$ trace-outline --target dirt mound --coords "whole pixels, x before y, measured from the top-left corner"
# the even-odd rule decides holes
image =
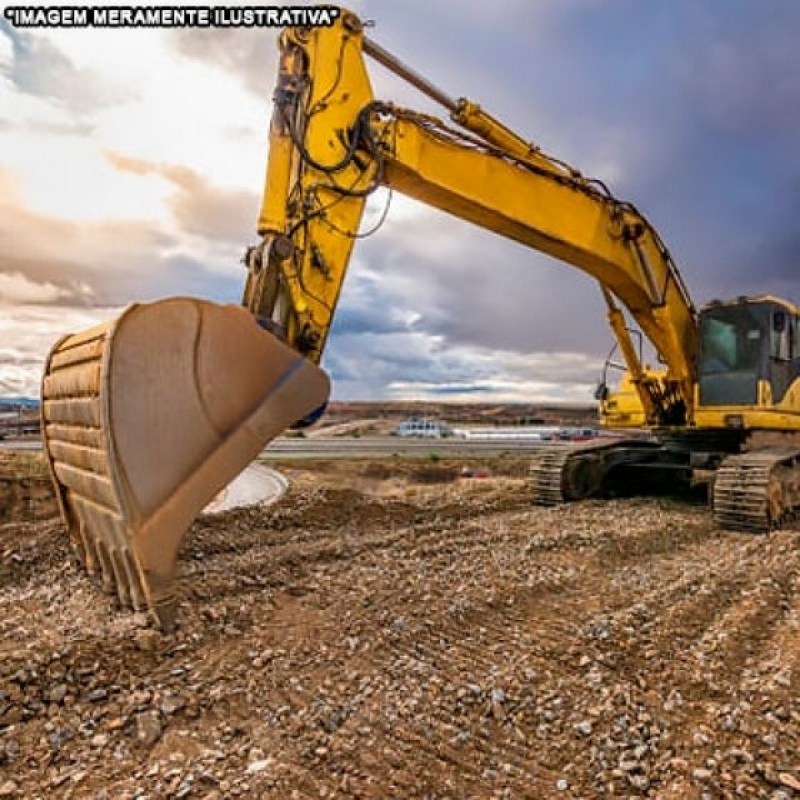
[[[16,521],[44,520],[58,515],[58,507],[50,478],[43,457],[35,453],[0,453],[0,525],[7,522]]]

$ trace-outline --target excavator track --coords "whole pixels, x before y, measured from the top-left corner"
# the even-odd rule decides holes
[[[532,493],[532,499],[534,504],[546,506],[554,506],[566,502],[563,487],[563,478],[564,468],[575,447],[568,445],[556,445],[537,455],[530,464],[529,471],[529,481]]]
[[[535,456],[529,467],[529,480],[534,504],[548,506],[558,505],[565,502],[582,499],[598,494],[602,489],[608,469],[613,465],[629,458],[635,461],[658,448],[658,443],[644,439],[601,439],[587,442],[557,444],[547,448]]]
[[[800,449],[779,449],[775,448],[730,456],[723,461],[716,474],[713,495],[714,519],[720,527],[731,530],[763,533],[794,520],[800,512]]]

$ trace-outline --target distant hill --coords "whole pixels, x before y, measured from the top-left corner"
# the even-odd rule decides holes
[[[39,398],[34,398],[15,396],[0,396],[0,410],[15,410],[20,408],[27,409],[38,409],[40,405]]]
[[[422,418],[440,420],[458,424],[509,425],[541,425],[550,424],[581,425],[594,424],[597,420],[597,407],[593,405],[574,405],[510,403],[449,403],[429,401],[387,401],[331,401],[327,408],[325,420],[328,424],[345,423],[355,419],[386,419],[399,421],[411,418]]]

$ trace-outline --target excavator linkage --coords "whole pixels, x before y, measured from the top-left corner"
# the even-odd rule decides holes
[[[238,306],[222,306],[196,299],[175,298],[148,304],[133,304],[117,320],[62,339],[50,351],[42,387],[42,427],[46,454],[65,525],[78,558],[122,607],[149,612],[165,631],[174,627],[176,604],[173,585],[180,542],[195,516],[281,431],[326,404],[329,380],[322,370],[257,325],[251,313]]]

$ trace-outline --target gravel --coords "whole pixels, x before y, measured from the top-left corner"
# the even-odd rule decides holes
[[[553,509],[530,508],[521,480],[493,478],[426,487],[393,484],[392,493],[299,479],[277,506],[199,518],[182,546],[179,628],[165,637],[134,616],[119,615],[72,562],[59,523],[6,524],[0,532],[0,798],[363,798],[736,797],[778,800],[800,796],[800,612],[798,593],[800,547],[796,530],[757,537],[714,531],[706,507],[663,500],[590,501]]]

